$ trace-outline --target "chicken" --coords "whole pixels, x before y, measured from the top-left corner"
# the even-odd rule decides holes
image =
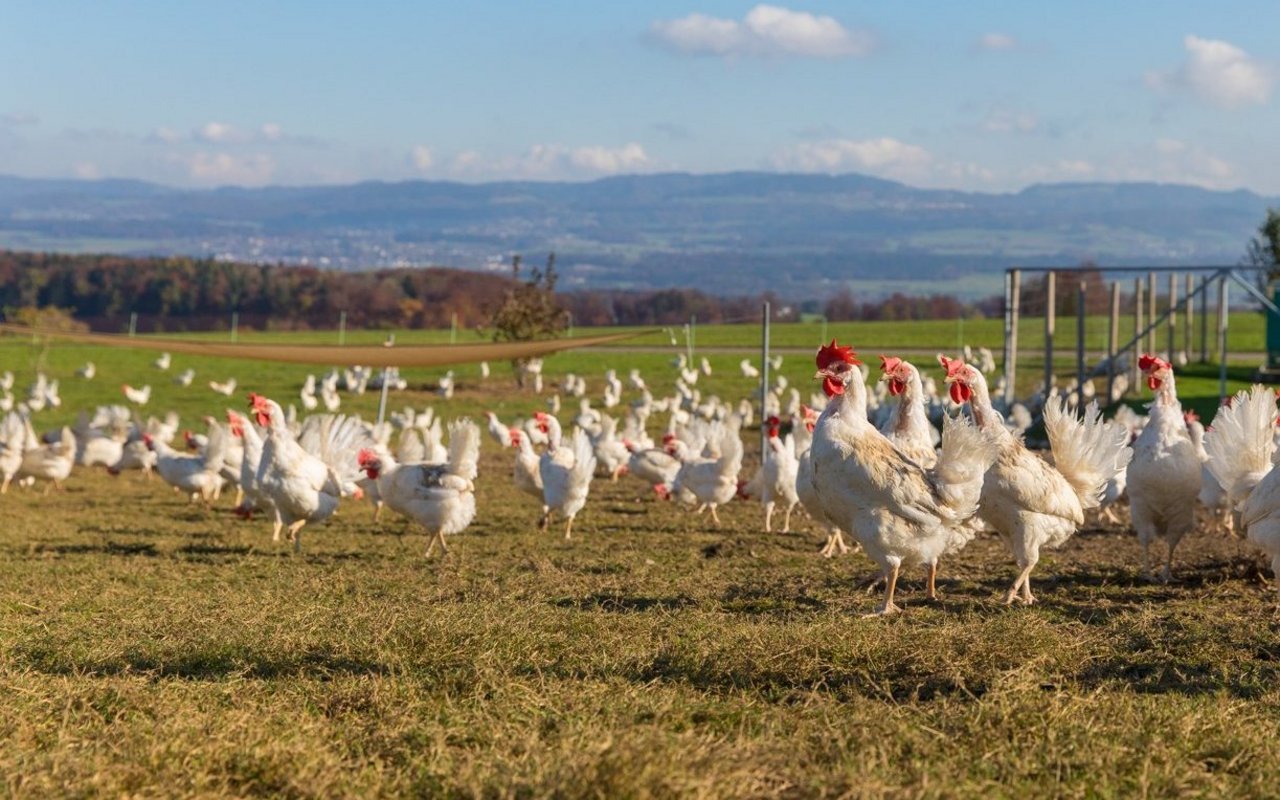
[[[122,390],[126,398],[131,402],[142,407],[149,402],[151,392],[151,388],[148,384],[138,389],[124,383]]]
[[[622,442],[630,454],[626,466],[628,474],[641,480],[653,488],[654,492],[664,499],[669,498],[672,483],[681,466],[680,461],[663,449],[642,447],[627,439]]]
[[[263,451],[264,441],[257,429],[241,414],[228,410],[227,417],[229,426],[228,431],[232,438],[241,440],[241,456],[238,482],[241,493],[240,501],[235,509],[237,515],[247,519],[257,510],[273,512],[274,508],[270,497],[262,491],[257,477]]]
[[[234,377],[229,379],[225,383],[221,383],[214,381],[210,381],[209,386],[212,391],[223,396],[229,397],[234,393],[238,383]]]
[[[184,454],[173,450],[165,443],[145,433],[143,440],[156,457],[155,470],[166,483],[189,496],[191,501],[202,500],[207,506],[214,500],[222,485],[221,471],[226,447],[225,435],[218,431],[211,431],[210,441],[202,454]]]
[[[540,469],[540,457],[535,451],[529,438],[524,432],[516,428],[510,428],[509,433],[510,446],[518,449],[513,470],[513,483],[517,489],[538,499],[541,503],[544,499],[543,485]],[[548,509],[544,502],[542,506],[542,518],[547,517]]]
[[[1201,485],[1197,499],[1210,513],[1211,517],[1222,522],[1229,532],[1233,530],[1233,514],[1227,500],[1227,495],[1215,476],[1209,465],[1210,457],[1204,445],[1206,431],[1196,412],[1192,410],[1184,412],[1189,437],[1201,463]]]
[[[886,597],[874,614],[885,615],[900,612],[893,600],[901,566],[926,566],[932,584],[938,558],[960,532],[971,530],[970,520],[976,512],[984,474],[995,458],[994,444],[964,418],[945,418],[942,454],[934,470],[926,470],[902,454],[867,418],[867,387],[853,348],[839,346],[834,340],[818,350],[816,361],[823,388],[829,400],[815,427],[811,452],[813,487],[825,515],[857,539],[869,557],[880,566],[886,580]]]
[[[171,363],[171,355],[167,352],[162,352],[160,356],[153,362],[154,366],[159,370],[169,370]]]
[[[504,447],[511,445],[510,435],[508,426],[502,424],[494,411],[486,411],[484,414],[487,420],[487,431],[491,438],[501,446]]]
[[[6,493],[10,484],[21,468],[26,440],[26,426],[21,416],[13,412],[8,412],[0,422],[0,494]]]
[[[760,373],[758,369],[752,365],[749,359],[743,358],[739,365],[742,376],[749,379],[756,379],[760,377]]]
[[[426,553],[429,558],[438,542],[443,553],[448,553],[445,536],[460,533],[470,525],[476,513],[474,489],[480,445],[480,428],[468,419],[462,419],[449,424],[448,458],[444,463],[399,464],[386,452],[368,448],[359,450],[356,461],[368,478],[376,481],[379,496],[388,507],[423,526],[431,537]]]
[[[86,380],[92,380],[96,374],[96,365],[91,361],[87,362],[76,371],[77,376]]]
[[[570,447],[563,444],[561,426],[555,417],[538,411],[536,418],[539,427],[548,437],[548,447],[539,460],[539,470],[543,485],[544,504],[547,509],[539,526],[545,530],[553,513],[558,513],[566,518],[565,538],[570,540],[573,522],[577,514],[584,506],[589,492],[590,482],[596,466],[596,459],[589,439],[583,430],[575,429]]]
[[[256,479],[260,490],[270,498],[277,514],[273,538],[278,538],[282,527],[286,526],[295,551],[300,551],[300,531],[306,524],[325,520],[335,512],[343,496],[361,497],[363,493],[356,485],[359,450],[377,445],[358,420],[325,416],[314,430],[316,453],[308,452],[291,434],[284,413],[277,403],[260,395],[250,394],[250,404],[257,423],[267,429]]]
[[[22,461],[15,477],[19,480],[30,478],[45,480],[50,482],[46,487],[46,494],[52,489],[62,490],[62,483],[71,473],[76,453],[76,441],[70,428],[63,427],[57,442],[28,448],[23,453]],[[33,437],[28,434],[27,439],[28,445]]]
[[[1044,422],[1051,448],[1053,464],[1027,449],[1019,436],[1009,431],[992,405],[985,377],[973,365],[941,356],[952,401],[969,404],[976,425],[996,444],[998,455],[985,476],[980,499],[982,521],[1001,535],[1021,571],[1005,597],[1006,605],[1020,597],[1025,604],[1035,603],[1029,579],[1042,547],[1058,547],[1065,543],[1084,521],[1084,511],[1098,507],[1106,483],[1129,464],[1128,432],[1121,423],[1103,421],[1096,402],[1090,403],[1081,421],[1068,412],[1066,401],[1058,396],[1049,397],[1044,406]]]
[[[188,368],[174,377],[173,382],[177,385],[183,387],[190,387],[196,374],[194,369]]]
[[[1195,506],[1201,486],[1201,462],[1188,434],[1182,409],[1177,397],[1172,367],[1166,360],[1144,354],[1139,360],[1139,367],[1145,376],[1147,385],[1155,394],[1145,427],[1133,444],[1134,455],[1128,469],[1127,480],[1132,522],[1142,547],[1143,574],[1152,578],[1149,551],[1151,542],[1157,538],[1164,539],[1168,554],[1160,578],[1166,582],[1170,579],[1174,551],[1181,538],[1195,527]]]
[[[880,356],[881,362],[882,380],[887,382],[889,394],[899,398],[880,430],[902,453],[924,468],[931,468],[938,462],[935,447],[937,433],[929,421],[925,410],[924,393],[920,375],[915,366],[897,357]]]
[[[603,414],[600,423],[600,433],[592,439],[593,450],[600,468],[610,476],[611,481],[616,483],[620,474],[626,473],[628,460],[630,455],[624,443],[617,435],[617,419]]]
[[[767,450],[762,468],[760,491],[760,498],[765,508],[765,532],[772,532],[771,522],[775,507],[780,500],[785,505],[782,533],[790,533],[790,520],[793,509],[799,502],[797,491],[797,479],[798,463],[793,436],[781,437],[777,425],[770,425],[768,431]]]
[[[840,525],[826,515],[813,481],[813,472],[811,456],[812,437],[819,415],[806,406],[802,406],[802,414],[799,428],[793,427],[793,435],[797,442],[797,495],[802,506],[811,518],[822,527],[826,529],[827,535],[821,554],[826,558],[850,552],[852,548],[845,543]]]
[[[1276,394],[1266,387],[1255,385],[1251,390],[1238,392],[1231,403],[1225,404],[1218,410],[1211,427],[1204,435],[1203,449],[1209,460],[1205,464],[1214,482],[1223,494],[1222,504],[1233,517],[1272,468],[1277,449],[1274,435],[1276,428]]]
[[[107,468],[108,473],[115,476],[126,470],[142,470],[144,479],[150,480],[157,461],[156,454],[149,449],[143,439],[139,438],[125,443],[121,451],[120,459]]]
[[[736,430],[722,426],[713,436],[712,440],[718,450],[718,456],[701,456],[694,453],[687,443],[680,439],[673,438],[665,442],[665,450],[680,461],[681,465],[672,483],[672,492],[680,499],[686,492],[697,506],[697,514],[708,508],[717,528],[721,523],[717,511],[718,506],[729,502],[738,493],[737,481],[743,455],[742,443]]]

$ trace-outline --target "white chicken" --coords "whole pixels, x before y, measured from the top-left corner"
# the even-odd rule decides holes
[[[671,486],[681,466],[680,461],[662,449],[644,447],[625,438],[622,442],[630,454],[627,463],[627,474],[643,481],[652,488],[659,497],[667,500],[670,496]]]
[[[220,395],[230,397],[235,391],[237,387],[237,380],[233,377],[224,382],[210,381],[208,384],[211,390]]]
[[[1276,395],[1270,388],[1255,384],[1251,390],[1238,392],[1231,401],[1219,408],[1211,427],[1204,435],[1203,448],[1208,457],[1207,468],[1224,495],[1223,504],[1234,517],[1254,490],[1272,469],[1277,448],[1274,436],[1276,428]]]
[[[173,380],[176,385],[183,387],[190,387],[196,374],[194,368],[189,368],[174,376]]]
[[[355,483],[358,476],[358,451],[377,445],[357,419],[324,417],[316,434],[318,453],[312,454],[293,438],[283,411],[277,403],[261,395],[250,394],[250,403],[256,422],[267,430],[256,479],[260,491],[269,496],[277,514],[273,539],[278,537],[282,526],[286,526],[295,551],[300,551],[300,531],[306,524],[325,520],[335,512],[343,496],[352,495],[359,500],[363,493]]]
[[[1158,537],[1165,541],[1168,551],[1160,579],[1167,582],[1171,576],[1174,551],[1181,538],[1195,527],[1195,506],[1201,486],[1201,463],[1187,431],[1182,409],[1177,397],[1171,363],[1157,357],[1144,354],[1138,361],[1148,387],[1155,393],[1145,427],[1133,444],[1133,458],[1128,468],[1127,481],[1132,522],[1142,547],[1143,575],[1152,578],[1149,553],[1150,543]]]
[[[76,453],[76,441],[70,428],[63,426],[58,440],[53,443],[31,447],[25,450],[21,464],[15,477],[19,480],[30,478],[50,481],[45,490],[46,495],[52,489],[62,490],[62,483],[71,473]],[[28,434],[27,439],[29,445],[33,435]]]
[[[915,366],[897,357],[888,357],[881,355],[882,380],[886,381],[889,394],[898,398],[880,430],[902,453],[926,469],[934,466],[937,461],[936,445],[938,434],[929,421],[926,412],[923,386],[920,374]]]
[[[0,494],[5,494],[22,465],[26,439],[26,427],[22,417],[10,411],[0,421]]]
[[[857,539],[869,557],[880,566],[887,583],[885,598],[875,615],[899,613],[893,599],[901,566],[926,566],[931,577],[936,571],[936,561],[960,530],[970,530],[970,520],[976,512],[984,474],[995,458],[993,444],[964,418],[944,419],[943,451],[935,470],[926,470],[906,457],[868,421],[867,413],[867,386],[852,347],[840,347],[834,340],[817,351],[816,364],[829,400],[815,427],[811,452],[813,485],[825,515]]]
[[[1276,416],[1274,394],[1262,387],[1256,387],[1246,398],[1238,395],[1230,407],[1220,409],[1206,438],[1206,447],[1210,455],[1210,466],[1231,497],[1239,497],[1242,492],[1247,492],[1237,507],[1240,527],[1246,539],[1258,546],[1269,556],[1278,596],[1280,600],[1280,471],[1270,468],[1250,490],[1248,486],[1266,467],[1264,460],[1268,462],[1276,449],[1273,440]]]
[[[96,374],[96,365],[91,361],[85,363],[82,367],[78,368],[76,372],[77,376],[86,380],[92,380]]]
[[[155,471],[166,483],[189,496],[191,503],[201,499],[207,506],[214,500],[222,485],[221,471],[226,447],[225,435],[212,431],[210,439],[203,453],[186,454],[175,451],[162,441],[156,439],[149,434],[144,435],[143,440],[147,446],[156,456]]]
[[[798,459],[795,453],[795,442],[793,436],[781,437],[779,427],[773,423],[778,418],[771,418],[767,441],[768,450],[762,467],[760,497],[765,509],[765,532],[772,532],[772,516],[779,501],[785,506],[782,533],[789,533],[792,512],[799,501],[797,490]]]
[[[153,363],[156,369],[161,370],[169,370],[171,363],[171,357],[169,352],[162,352],[161,354]]]
[[[729,502],[736,496],[738,489],[738,474],[740,470],[743,454],[742,444],[737,431],[725,425],[712,434],[718,456],[704,456],[694,453],[685,441],[673,437],[665,442],[665,450],[682,463],[672,483],[672,493],[680,500],[690,496],[697,508],[696,514],[709,508],[711,518],[718,528],[721,523],[717,511],[718,506]]]
[[[1221,522],[1228,531],[1233,531],[1233,514],[1227,500],[1227,495],[1215,476],[1209,465],[1210,457],[1205,447],[1205,428],[1194,409],[1184,412],[1188,434],[1201,465],[1201,485],[1197,500],[1209,511],[1212,518]]]
[[[571,447],[563,443],[560,422],[554,417],[538,411],[536,418],[539,426],[548,438],[548,448],[540,457],[539,469],[543,484],[544,504],[547,509],[539,526],[546,530],[552,514],[558,513],[566,518],[565,539],[570,539],[574,519],[584,506],[588,496],[592,476],[596,467],[596,461],[590,441],[585,432],[580,429],[574,431]]]
[[[968,403],[977,426],[995,443],[999,454],[986,474],[981,493],[981,520],[1001,535],[1021,571],[1005,597],[1006,605],[1019,598],[1028,605],[1035,602],[1029,579],[1042,547],[1058,547],[1065,543],[1084,521],[1084,510],[1098,507],[1102,491],[1109,480],[1129,464],[1128,431],[1119,423],[1103,421],[1096,402],[1090,403],[1081,421],[1069,413],[1064,398],[1051,396],[1044,405],[1044,422],[1051,448],[1053,464],[1027,449],[1019,436],[1009,431],[992,405],[985,377],[973,365],[941,356],[952,401],[958,404]]]
[[[228,432],[233,439],[239,439],[241,443],[241,456],[238,483],[241,493],[240,501],[234,512],[242,518],[250,519],[255,511],[273,512],[273,506],[270,497],[261,490],[257,477],[263,451],[264,441],[257,428],[245,417],[237,412],[227,410]]]
[[[742,376],[749,379],[756,379],[760,377],[760,373],[758,369],[752,365],[749,359],[743,358],[739,365]]]
[[[528,435],[516,428],[511,428],[508,433],[511,447],[517,449],[513,473],[513,483],[517,489],[538,499],[542,507],[541,519],[547,516],[548,508],[545,504],[539,456],[534,449]]]
[[[387,506],[423,526],[431,537],[425,554],[429,558],[438,542],[443,553],[449,552],[444,537],[460,533],[470,525],[476,513],[474,489],[481,436],[479,427],[468,419],[461,419],[449,424],[448,458],[444,463],[398,464],[387,452],[368,448],[359,450],[356,461],[368,478],[376,481],[379,497]]]
[[[122,390],[125,396],[128,400],[136,405],[145,406],[149,401],[151,393],[151,388],[148,384],[140,388],[135,388],[127,384],[122,384]]]

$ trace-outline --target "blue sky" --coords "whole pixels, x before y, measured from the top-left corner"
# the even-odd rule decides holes
[[[1280,194],[1280,57],[1276,50],[1280,2],[780,2],[773,4],[692,0],[637,3],[527,2],[423,3],[351,2],[5,2],[0,41],[0,173],[48,177],[131,177],[184,186],[304,184],[423,178],[474,181],[511,178],[578,180],[622,172],[764,170],[868,173],[920,185],[996,192],[1056,180],[1157,180]]]

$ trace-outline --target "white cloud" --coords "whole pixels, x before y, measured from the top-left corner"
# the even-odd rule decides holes
[[[995,133],[1032,133],[1039,129],[1040,123],[1038,116],[1034,112],[1024,111],[1016,111],[1005,109],[992,109],[982,121],[981,126],[984,131]]]
[[[874,38],[868,33],[847,28],[833,17],[817,15],[761,3],[751,9],[741,21],[695,13],[675,20],[658,20],[651,24],[650,34],[665,47],[681,54],[697,55],[759,57],[780,57],[789,56],[823,58],[835,58],[866,55],[874,49]]]
[[[1174,71],[1149,71],[1144,78],[1148,87],[1157,91],[1182,90],[1189,91],[1200,100],[1225,109],[1236,109],[1251,105],[1263,105],[1268,103],[1275,78],[1274,68],[1261,60],[1251,57],[1242,49],[1226,41],[1209,39],[1189,35],[1184,38],[1184,45],[1188,56],[1186,62]]]
[[[77,178],[84,179],[99,179],[102,175],[102,169],[95,163],[87,161],[81,161],[73,165],[72,169],[73,173]]]
[[[261,125],[259,129],[259,134],[261,138],[267,141],[279,141],[283,136],[283,129],[279,123],[268,122]]]
[[[834,139],[800,143],[782,150],[773,160],[778,168],[814,172],[837,172],[845,170],[860,170],[890,174],[914,173],[926,170],[933,162],[933,156],[924,148],[887,137],[866,140]]]
[[[488,179],[556,179],[589,177],[646,171],[653,168],[654,163],[641,144],[631,142],[618,147],[594,146],[569,147],[558,144],[535,144],[521,155],[512,157],[487,157],[473,149],[457,153],[449,162],[449,170],[456,175]]]
[[[980,37],[975,44],[976,49],[989,52],[1008,51],[1016,49],[1019,44],[1015,38],[1007,34],[996,32],[988,32]]]
[[[187,156],[178,156],[174,159],[185,168],[187,175],[193,182],[205,184],[220,185],[230,184],[241,185],[262,185],[268,183],[275,172],[276,166],[274,160],[263,154],[234,155],[226,153],[213,153],[201,151]]]
[[[242,138],[233,126],[222,122],[210,121],[194,132],[193,138],[212,143],[226,143],[238,140]]]
[[[166,127],[161,127],[153,131],[150,138],[164,143],[171,144],[177,143],[183,139],[182,134],[174,129]]]
[[[591,172],[611,174],[641,170],[648,166],[650,161],[642,146],[633,142],[618,148],[609,148],[600,146],[580,147],[570,152],[569,159],[574,166]]]
[[[435,162],[431,149],[424,145],[417,145],[412,150],[410,154],[410,159],[414,167],[420,171],[426,171],[432,168]]]

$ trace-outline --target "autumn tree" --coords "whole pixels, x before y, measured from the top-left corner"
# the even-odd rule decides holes
[[[516,282],[506,293],[501,305],[491,318],[489,325],[494,342],[521,342],[556,337],[568,327],[568,314],[559,304],[555,295],[556,276],[554,252],[549,254],[545,270],[533,268],[525,280],[521,281],[521,256],[515,255],[512,260],[512,277]],[[523,371],[524,359],[514,359],[512,364],[517,376],[517,383],[523,387]]]

